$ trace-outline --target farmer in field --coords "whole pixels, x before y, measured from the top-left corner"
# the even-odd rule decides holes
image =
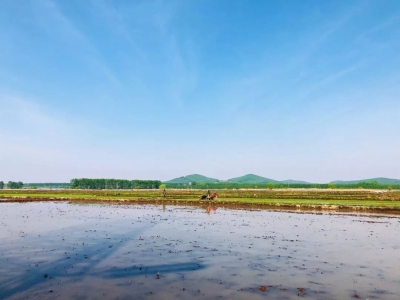
[[[205,194],[201,196],[200,195],[200,200],[215,200],[213,199],[217,197],[217,194],[215,193],[211,193],[209,189],[207,193],[208,194]]]
[[[163,192],[163,197],[166,198],[166,189],[164,187]]]

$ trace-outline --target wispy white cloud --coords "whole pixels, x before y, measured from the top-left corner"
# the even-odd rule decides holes
[[[90,0],[92,10],[96,11],[101,18],[105,25],[114,32],[129,45],[131,51],[132,51],[131,55],[137,59],[148,59],[148,55],[144,50],[140,48],[136,35],[138,35],[141,30],[139,27],[135,28],[129,28],[129,16],[119,10],[115,6],[116,2],[112,2],[103,0]]]
[[[162,95],[163,100],[177,107],[181,107],[188,98],[187,96],[196,88],[198,72],[196,53],[196,48],[190,36],[179,35],[173,23],[175,15],[180,6],[172,2],[144,2],[130,5],[128,11],[124,11],[124,5],[118,6],[112,2],[104,1],[91,1],[91,8],[96,12],[101,23],[128,45],[120,55],[125,61],[126,68],[123,81],[129,83],[136,83],[138,90],[132,92],[137,95],[139,89],[140,96],[150,99]],[[154,74],[148,75],[148,69],[157,69],[158,88],[160,92],[154,97]],[[149,43],[154,48],[149,52]]]
[[[320,87],[328,85],[333,83],[341,78],[345,76],[349,73],[355,71],[360,66],[352,66],[347,68],[346,68],[328,76],[321,81],[319,85]]]
[[[20,97],[14,96],[5,96],[4,94],[0,96],[0,105],[2,109],[0,111],[0,123],[3,127],[6,126],[11,130],[9,131],[2,131],[3,134],[10,132],[11,135],[15,134],[15,130],[19,130],[21,132],[32,133],[32,132],[45,129],[47,134],[53,134],[62,129],[64,131],[66,123],[63,122],[58,118],[47,111],[42,107],[32,101],[28,101]]]
[[[364,32],[354,39],[354,43],[357,44],[368,42],[372,35],[374,35],[393,26],[398,26],[398,22],[400,21],[400,17],[396,15],[378,24],[376,24],[369,29]]]
[[[346,28],[346,27],[352,19],[359,15],[363,12],[363,8],[366,4],[361,5],[357,4],[352,7],[348,9],[340,15],[330,19],[320,24],[315,29],[308,37],[302,37],[303,42],[301,43],[302,47],[294,49],[294,53],[293,57],[288,59],[287,63],[282,66],[282,71],[286,72],[291,70],[295,70],[302,67],[311,60],[322,47],[337,33]]]
[[[84,64],[90,65],[100,72],[113,84],[122,87],[122,85],[116,73],[107,65],[106,61],[99,51],[85,34],[85,33],[76,26],[73,21],[62,12],[55,1],[47,0],[41,0],[31,3],[35,18],[37,23],[41,26],[42,30],[52,36],[54,42],[63,44],[65,48],[75,55],[81,58]]]
[[[312,83],[299,88],[296,94],[297,96],[293,103],[300,103],[308,100],[312,94],[322,90],[327,87],[333,84],[344,77],[350,73],[355,71],[362,66],[358,64],[354,65],[344,68],[345,69],[334,70],[332,73],[325,75],[325,77],[319,79]]]

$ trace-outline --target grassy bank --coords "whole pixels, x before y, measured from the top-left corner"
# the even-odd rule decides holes
[[[330,190],[308,189],[293,189],[251,190],[247,189],[245,190],[223,190],[217,191],[218,197],[212,202],[217,204],[226,205],[277,207],[284,208],[347,210],[361,210],[400,211],[400,191],[384,191],[357,189],[353,190],[334,189]],[[194,190],[168,189],[164,199],[161,190],[0,190],[0,198],[4,201],[85,201],[91,202],[94,201],[135,202],[155,203],[164,202],[170,204],[196,204],[206,202],[198,199],[206,192],[203,190]]]

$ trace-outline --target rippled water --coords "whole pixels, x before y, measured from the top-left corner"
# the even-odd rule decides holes
[[[366,216],[338,214],[287,213],[262,210],[236,210],[211,207],[132,205],[76,204],[43,202],[39,203],[0,203],[0,299],[187,299],[191,298],[208,299],[224,298],[231,299],[262,299],[266,297],[278,299],[297,299],[301,297],[312,299],[400,299],[400,219],[395,216]]]

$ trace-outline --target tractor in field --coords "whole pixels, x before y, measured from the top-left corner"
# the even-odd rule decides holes
[[[217,198],[217,194],[215,193],[209,193],[211,194],[207,194],[200,196],[200,200],[214,200],[214,198]]]

